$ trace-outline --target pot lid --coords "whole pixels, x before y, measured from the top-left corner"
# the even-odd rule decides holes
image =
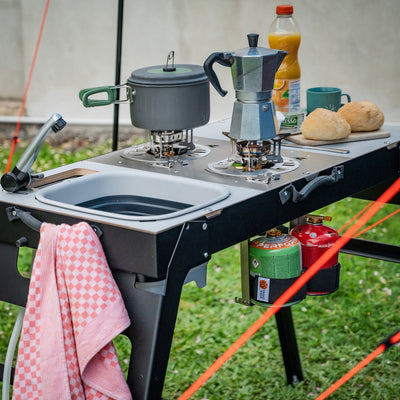
[[[202,66],[187,64],[176,64],[172,69],[165,68],[165,65],[152,66],[143,68],[133,71],[128,79],[129,84],[152,86],[164,86],[187,85],[202,83],[209,81]]]

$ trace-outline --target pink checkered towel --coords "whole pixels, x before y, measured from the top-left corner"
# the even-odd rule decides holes
[[[41,229],[41,237],[33,267],[25,316],[19,346],[14,384],[13,399],[17,400],[28,399],[53,400],[113,399],[124,400],[132,398],[120,367],[112,341],[115,337],[129,326],[130,322],[121,295],[109,269],[101,244],[91,227],[83,222],[73,226],[63,224],[59,226],[43,223]]]

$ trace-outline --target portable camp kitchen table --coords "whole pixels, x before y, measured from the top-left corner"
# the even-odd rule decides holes
[[[360,142],[335,144],[328,147],[343,149],[349,153],[323,151],[318,149],[283,147],[282,154],[299,160],[299,166],[295,171],[284,174],[268,183],[218,175],[207,171],[207,164],[229,156],[231,145],[220,132],[229,130],[229,121],[221,121],[194,130],[195,141],[211,147],[211,153],[186,165],[180,162],[172,168],[162,168],[121,158],[121,150],[45,172],[46,176],[74,168],[90,168],[105,172],[110,165],[117,165],[124,171],[147,170],[159,174],[173,174],[192,179],[219,183],[228,188],[231,196],[213,205],[175,218],[141,222],[104,217],[41,203],[34,196],[40,188],[13,194],[0,191],[0,300],[25,307],[29,281],[17,272],[18,246],[37,247],[39,239],[36,222],[41,221],[57,224],[63,223],[72,224],[86,220],[98,233],[111,269],[123,296],[132,323],[125,333],[133,343],[128,378],[128,382],[135,400],[161,398],[182,287],[185,282],[195,280],[200,287],[205,284],[206,265],[212,254],[267,230],[296,219],[315,210],[349,196],[374,199],[400,174],[400,125],[386,125],[391,137]],[[303,379],[290,308],[282,308],[276,315],[288,383]],[[364,256],[399,262],[399,248],[395,246],[352,239],[343,251]],[[304,187],[319,177],[322,182],[303,199],[299,195]],[[398,194],[392,202],[400,204]]]

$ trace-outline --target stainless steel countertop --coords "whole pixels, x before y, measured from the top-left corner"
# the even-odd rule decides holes
[[[51,212],[104,223],[135,230],[153,233],[161,232],[189,221],[210,215],[234,204],[239,203],[263,193],[285,186],[297,180],[320,173],[320,172],[385,147],[397,146],[400,140],[400,126],[387,125],[386,127],[391,133],[390,137],[359,142],[335,144],[328,146],[347,149],[347,154],[332,153],[316,149],[287,148],[283,146],[282,151],[283,156],[299,159],[299,166],[296,170],[281,175],[279,180],[272,179],[269,184],[249,181],[245,179],[219,175],[207,171],[207,163],[220,160],[229,156],[231,147],[230,141],[220,132],[229,130],[229,119],[207,125],[194,130],[195,143],[200,143],[211,147],[211,151],[208,156],[194,160],[187,166],[177,162],[170,168],[155,167],[145,163],[125,159],[121,157],[122,150],[44,172],[46,176],[76,168],[86,168],[101,171],[107,171],[110,165],[118,166],[122,170],[144,170],[159,174],[165,174],[218,183],[227,187],[231,194],[228,198],[213,205],[176,218],[159,221],[149,221],[143,222],[122,220],[117,218],[107,218],[74,211],[41,203],[35,199],[35,194],[39,189],[31,189],[18,193],[10,194],[0,190],[0,202],[9,203],[23,207]],[[361,175],[366,172],[360,171]]]

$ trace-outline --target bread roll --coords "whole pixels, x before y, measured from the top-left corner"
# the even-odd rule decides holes
[[[373,103],[369,101],[361,101],[357,102],[351,102],[346,104],[337,111],[344,118],[345,118],[350,125],[353,132],[361,132],[378,130],[383,125],[384,121],[384,115],[382,111]]]
[[[306,139],[319,140],[331,140],[347,138],[351,132],[350,126],[344,118],[343,118],[336,112],[321,108],[317,108],[306,117],[301,127],[302,134]]]

